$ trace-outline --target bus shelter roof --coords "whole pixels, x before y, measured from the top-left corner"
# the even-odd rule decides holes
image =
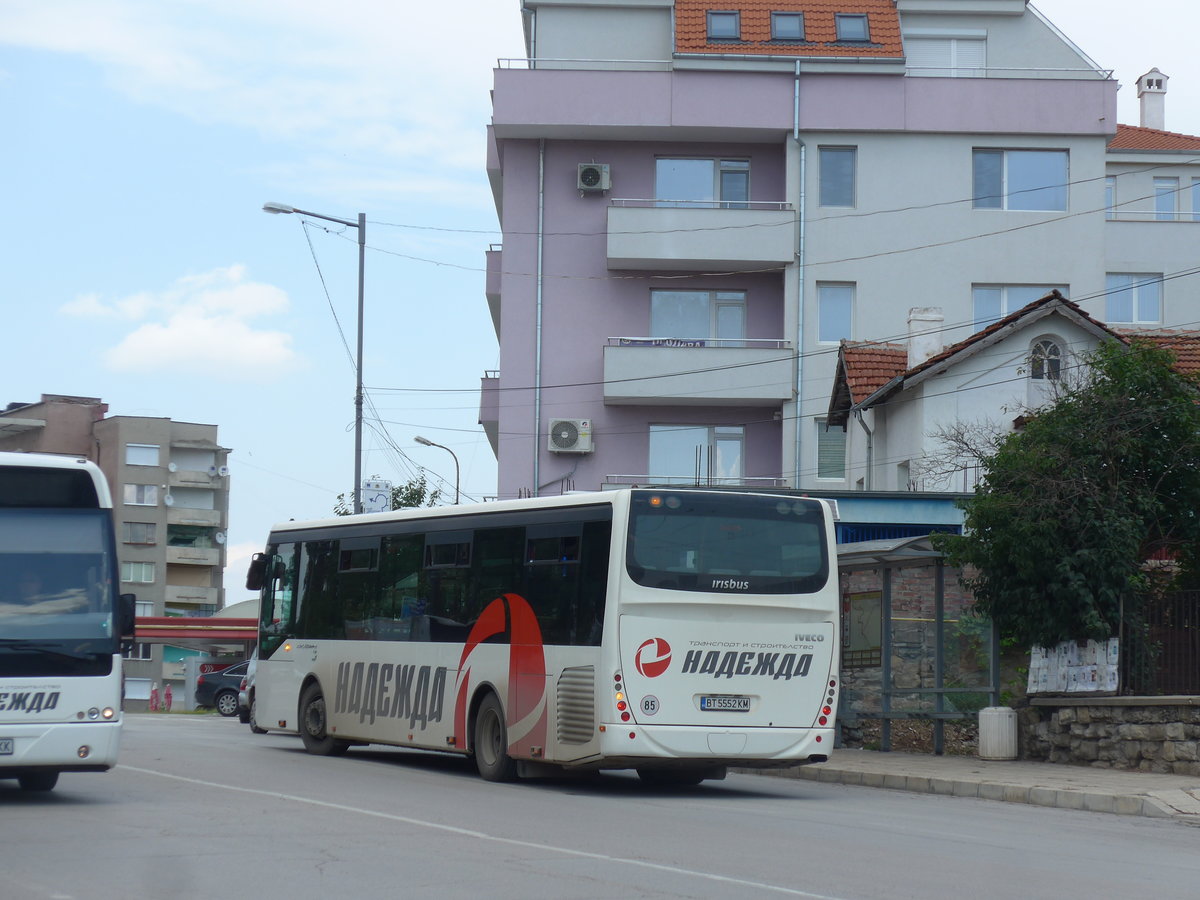
[[[943,553],[933,548],[930,535],[842,544],[837,546],[838,568],[843,572],[890,567],[898,567],[931,564],[943,558]]]

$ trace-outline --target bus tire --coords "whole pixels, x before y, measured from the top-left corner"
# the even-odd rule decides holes
[[[263,734],[267,733],[267,729],[261,728],[258,724],[256,713],[256,697],[251,697],[248,715],[248,723],[253,734]]]
[[[515,780],[517,773],[516,761],[507,754],[507,736],[504,713],[501,703],[494,693],[489,693],[482,701],[474,719],[473,746],[476,768],[483,779],[493,782],[509,782]]]
[[[59,771],[39,771],[27,773],[18,777],[18,783],[21,790],[28,792],[47,792],[52,790],[55,786],[59,777]]]
[[[335,756],[345,753],[349,746],[347,741],[334,738],[327,733],[326,703],[320,685],[314,681],[306,687],[301,694],[299,709],[299,730],[306,751],[312,755]]]

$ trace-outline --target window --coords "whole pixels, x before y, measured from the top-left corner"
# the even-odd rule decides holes
[[[155,582],[155,564],[151,562],[121,562],[121,582],[149,584]]]
[[[167,529],[167,546],[207,549],[213,549],[219,546],[216,536],[216,529],[212,527],[168,524]]]
[[[931,77],[983,77],[986,73],[986,37],[906,37],[904,43],[907,65],[911,75]]]
[[[1134,324],[1157,324],[1161,322],[1161,304],[1162,278],[1161,274],[1139,273],[1108,273],[1107,280],[1106,320],[1111,323]]]
[[[771,12],[771,19],[772,39],[779,40],[800,41],[804,40],[804,22],[803,13],[787,12]]]
[[[139,444],[126,444],[125,465],[150,466],[159,466],[159,445]]]
[[[152,660],[152,645],[148,643],[142,643],[138,642],[133,644],[130,649],[122,651],[122,657],[127,660]]]
[[[852,337],[852,313],[855,288],[853,284],[819,283],[817,287],[818,297],[818,340],[823,343],[833,343]]]
[[[1069,289],[1063,285],[1054,286],[1038,285],[1000,285],[978,284],[972,286],[974,318],[974,326],[978,329],[983,328],[1016,311],[1056,289],[1065,296]]]
[[[1058,343],[1049,339],[1044,339],[1036,342],[1031,350],[1030,361],[1030,378],[1034,380],[1059,381],[1061,377],[1061,353]]]
[[[846,475],[845,455],[846,447],[846,433],[844,428],[838,426],[828,427],[826,419],[816,419],[817,441],[817,477],[821,479],[845,479]]]
[[[151,484],[128,484],[123,485],[123,502],[127,505],[156,506],[158,486]]]
[[[1105,180],[1105,201],[1106,219],[1111,220],[1116,219],[1117,215],[1116,208],[1116,176],[1107,176]]]
[[[745,293],[718,291],[681,291],[651,290],[651,333],[654,338],[672,339],[712,346],[743,346],[745,335]]]
[[[979,209],[1031,210],[1060,211],[1067,209],[1068,153],[1062,150],[1009,150],[975,149],[973,153],[974,208]]]
[[[1200,221],[1200,177],[1193,177],[1191,184],[1191,199],[1192,217],[1193,221]]]
[[[749,178],[750,164],[748,160],[727,159],[659,158],[656,162],[656,206],[661,207],[746,208],[749,200]]]
[[[122,526],[122,537],[123,543],[134,544],[156,544],[156,523],[124,522]]]
[[[740,40],[740,13],[736,11],[707,11],[707,35],[710,40]]]
[[[649,475],[653,480],[669,483],[739,484],[743,477],[743,451],[744,429],[740,426],[651,425],[649,447]]]
[[[1177,217],[1179,185],[1179,179],[1174,177],[1155,177],[1153,181],[1155,201],[1155,219],[1159,221],[1174,221]]]
[[[836,22],[836,32],[838,41],[849,41],[864,42],[869,40],[868,16],[864,15],[838,14],[835,16]]]
[[[856,179],[856,147],[820,147],[819,155],[820,205],[824,207],[854,207],[856,203],[855,183]]]

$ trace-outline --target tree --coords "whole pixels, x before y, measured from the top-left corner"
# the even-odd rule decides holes
[[[1129,346],[1110,340],[1085,358],[1087,376],[1066,387],[1049,405],[1028,415],[1023,429],[1006,436],[984,460],[986,472],[973,498],[963,502],[966,533],[937,538],[951,564],[970,567],[965,583],[975,593],[977,610],[993,619],[1002,635],[1026,646],[1086,638],[1104,639],[1116,634],[1121,618],[1137,620],[1141,593],[1148,585],[1147,559],[1166,556],[1194,567],[1200,538],[1200,410],[1197,378],[1177,374],[1172,353],[1138,341]]]
[[[391,489],[389,509],[394,510],[398,509],[436,506],[442,495],[441,488],[430,489],[423,473],[401,485],[394,485]],[[334,511],[339,516],[351,515],[353,511],[353,496],[344,493],[337,496]],[[368,480],[379,480],[380,476],[374,475]]]

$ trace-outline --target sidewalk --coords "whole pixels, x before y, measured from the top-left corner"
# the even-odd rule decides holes
[[[1038,761],[988,761],[976,757],[843,749],[835,750],[829,762],[779,770],[760,770],[760,774],[827,782],[1003,801],[1079,810],[1170,818],[1200,827],[1200,776],[1184,776],[1067,765]]]

